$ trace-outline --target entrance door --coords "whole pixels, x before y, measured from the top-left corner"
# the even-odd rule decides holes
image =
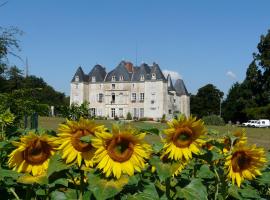
[[[115,118],[115,108],[111,108],[111,117],[114,118]]]

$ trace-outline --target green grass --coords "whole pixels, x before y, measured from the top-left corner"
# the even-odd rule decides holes
[[[246,128],[247,135],[249,143],[252,144],[256,144],[265,148],[269,150],[270,150],[270,129],[268,128]],[[55,130],[56,131],[59,123],[61,123],[65,121],[65,119],[61,118],[43,117],[39,117],[39,127],[42,128],[46,129]],[[142,129],[147,129],[154,128],[163,129],[167,127],[166,124],[161,123],[149,122],[130,122],[131,125],[137,128]],[[211,130],[215,130],[219,132],[221,134],[225,134],[229,132],[238,128],[240,128],[236,126],[227,125],[225,126],[207,126],[207,129],[211,131]],[[112,124],[116,122],[117,121],[109,120],[97,120],[97,123],[100,123],[105,125],[106,127],[111,128]],[[146,140],[148,140],[151,144],[159,140],[159,137],[154,135],[151,135],[147,136]]]

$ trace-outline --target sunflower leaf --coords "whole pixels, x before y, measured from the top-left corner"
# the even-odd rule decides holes
[[[41,185],[47,185],[48,183],[48,181],[47,176],[33,176],[29,174],[25,174],[25,175],[19,177],[17,180],[18,183],[28,184],[33,185],[31,184],[37,183]]]
[[[237,198],[235,199],[242,200],[243,199],[239,193],[239,188],[238,190],[237,186],[233,185],[228,189],[228,194],[232,197]]]
[[[182,188],[181,188],[177,191],[176,196],[179,198],[183,198],[187,200],[207,200],[207,190],[205,186],[203,184],[200,179],[193,179],[186,187]]]
[[[263,185],[266,184],[270,185],[270,171],[266,172],[263,172],[262,174],[258,179],[259,184]]]
[[[251,198],[256,199],[260,199],[260,195],[259,195],[257,190],[250,186],[247,187],[242,189],[240,189],[241,196],[245,199],[253,199]]]
[[[102,178],[99,176],[95,174],[91,173],[89,173],[88,176],[89,189],[94,195],[97,200],[101,200],[106,199],[113,197],[122,191],[123,188],[128,182],[129,181],[127,177],[123,176],[119,179],[118,180],[112,179],[108,179]]]
[[[141,192],[137,193],[133,195],[130,195],[130,194],[122,198],[122,200],[158,200],[160,199],[155,187],[156,186],[152,183],[151,183],[148,185],[144,186],[144,190]]]
[[[4,169],[3,170],[0,166],[0,181],[3,180],[5,179],[3,178],[9,177],[15,180],[16,180],[21,176],[23,175],[15,171]]]
[[[214,178],[215,174],[211,171],[208,165],[205,164],[201,166],[197,174],[199,178],[207,179],[211,179]]]
[[[92,139],[95,137],[92,135],[87,135],[80,138],[80,140],[81,142],[88,143],[90,144]]]
[[[150,164],[156,168],[157,174],[158,174],[161,181],[165,181],[165,179],[172,176],[175,172],[179,166],[179,163],[163,163],[160,159],[159,157],[155,156],[150,159]]]
[[[47,172],[47,176],[50,177],[53,173],[62,171],[63,170],[68,169],[68,166],[63,162],[59,153],[57,153],[53,155],[50,159],[48,168]]]
[[[51,194],[51,199],[54,200],[67,200],[68,199],[65,194],[65,193],[57,191],[53,191]]]

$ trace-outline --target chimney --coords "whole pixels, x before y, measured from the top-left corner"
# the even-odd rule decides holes
[[[125,65],[126,70],[127,69],[129,73],[133,73],[133,64],[130,62],[126,62]]]

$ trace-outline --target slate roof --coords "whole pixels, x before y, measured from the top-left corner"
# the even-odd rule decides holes
[[[168,85],[168,91],[175,91],[175,88],[174,88],[170,74],[169,73],[167,77]]]
[[[151,68],[151,74],[154,73],[156,74],[156,80],[161,80],[166,81],[166,79],[160,68],[158,64],[154,63],[153,62],[153,66]]]
[[[143,63],[143,64],[140,65],[142,66],[134,67],[134,69],[135,69],[133,74],[132,81],[139,81],[141,80],[141,76],[144,76],[144,80],[150,80],[151,76],[150,78],[150,73],[151,71],[150,66],[146,65],[148,64]]]
[[[106,69],[100,65],[95,65],[91,71],[90,71],[88,75],[89,77],[89,81],[92,82],[92,77],[95,77],[95,82],[103,82],[105,77],[107,73],[106,74]]]
[[[79,66],[71,81],[71,82],[75,82],[75,78],[77,75],[79,79],[78,82],[88,82],[89,78],[89,76],[85,74],[82,68],[80,67],[82,66]]]
[[[172,80],[170,75],[168,75],[166,79],[158,64],[155,63],[154,62],[152,66],[147,65],[149,64],[144,63],[139,66],[133,66],[131,62],[121,61],[117,67],[108,73],[106,73],[106,69],[100,65],[95,65],[88,75],[85,74],[81,67],[78,67],[78,68],[71,81],[71,82],[75,82],[75,77],[78,76],[79,80],[77,81],[82,82],[92,82],[92,77],[95,77],[97,83],[98,82],[111,82],[112,80],[112,76],[115,76],[115,81],[141,81],[141,76],[143,75],[144,76],[144,80],[152,80],[152,76],[153,72],[156,76],[156,80],[161,80],[169,83],[168,86],[168,92],[172,91],[176,91],[177,96],[185,95],[189,95],[183,80],[181,79],[176,80],[175,84],[173,86]],[[123,78],[123,80],[120,80],[121,75]]]
[[[181,79],[177,79],[174,85],[174,87],[176,91],[177,95],[181,96],[182,95],[189,95],[188,91],[187,90],[183,80]]]
[[[129,72],[125,66],[127,63],[125,61],[121,61],[117,67],[108,73],[106,77],[105,82],[111,82],[112,80],[112,76],[115,76],[115,81],[120,81],[120,79],[120,76],[124,77],[123,78],[123,80],[121,80],[122,81],[131,81],[132,73]]]

